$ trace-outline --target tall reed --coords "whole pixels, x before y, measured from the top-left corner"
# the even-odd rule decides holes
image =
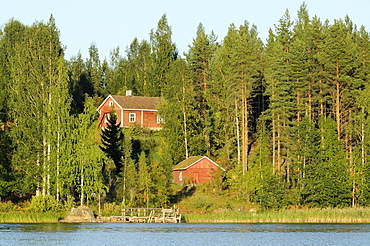
[[[227,210],[223,210],[218,212],[201,214],[190,213],[184,214],[185,222],[200,223],[370,223],[370,208],[328,208],[324,209],[317,209],[301,210],[297,209],[289,210],[269,211],[259,212],[242,212]]]
[[[56,223],[62,218],[67,214],[64,212],[46,212],[40,213],[28,211],[9,211],[11,212],[0,213],[0,223]]]

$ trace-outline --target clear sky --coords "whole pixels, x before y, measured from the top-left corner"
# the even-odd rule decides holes
[[[370,0],[308,0],[304,1],[298,0],[189,0],[185,1],[175,0],[30,0],[0,0],[0,25],[4,26],[12,17],[26,25],[30,25],[36,21],[48,21],[50,14],[53,14],[61,34],[61,42],[67,47],[66,54],[66,60],[80,52],[87,59],[88,49],[93,42],[98,48],[101,59],[108,58],[112,48],[120,47],[121,55],[136,36],[140,40],[149,40],[149,34],[152,29],[156,29],[159,20],[163,14],[167,15],[168,22],[172,29],[173,34],[172,39],[176,44],[180,53],[186,52],[195,37],[198,24],[203,23],[207,33],[214,31],[220,42],[224,38],[231,23],[238,26],[246,21],[257,26],[261,38],[265,41],[269,28],[273,27],[283,15],[286,9],[290,11],[292,21],[296,20],[296,14],[303,2],[307,4],[310,16],[317,16],[323,20],[327,19],[331,22],[335,19],[344,18],[347,14],[357,26],[363,25],[370,31]]]

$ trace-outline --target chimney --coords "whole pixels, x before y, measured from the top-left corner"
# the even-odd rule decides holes
[[[132,97],[132,90],[126,90],[126,96],[131,97]]]

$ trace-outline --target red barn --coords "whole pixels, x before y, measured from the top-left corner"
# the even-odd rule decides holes
[[[107,127],[107,119],[112,109],[116,110],[117,117],[117,121],[121,127],[128,127],[131,125],[137,125],[143,127],[147,127],[151,129],[158,130],[162,129],[161,125],[162,119],[157,113],[158,112],[157,108],[161,101],[161,97],[153,97],[131,96],[131,92],[126,92],[126,96],[109,95],[98,108],[99,116],[98,120],[99,122],[98,128]]]
[[[173,167],[174,182],[178,184],[202,184],[210,181],[214,176],[218,168],[221,168],[224,172],[225,170],[216,163],[209,158],[205,156],[192,156],[187,159],[179,163]]]

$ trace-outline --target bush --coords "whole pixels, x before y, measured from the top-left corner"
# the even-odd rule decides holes
[[[60,204],[53,196],[49,195],[44,195],[46,196],[33,196],[31,201],[29,209],[32,211],[37,212],[55,211],[54,212],[60,211],[62,210],[62,206]]]
[[[16,209],[16,206],[10,201],[6,202],[4,202],[0,203],[0,211],[3,212],[8,212]]]
[[[109,216],[120,215],[121,213],[121,207],[114,202],[112,203],[104,203],[102,211],[102,215],[105,216]]]
[[[76,206],[76,204],[74,200],[73,196],[69,195],[67,195],[66,199],[63,203],[63,205],[64,209],[68,211],[72,209],[72,208]]]

